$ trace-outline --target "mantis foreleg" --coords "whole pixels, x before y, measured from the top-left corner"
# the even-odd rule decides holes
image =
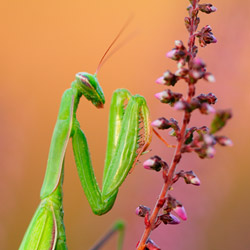
[[[94,213],[100,215],[109,211],[113,205],[119,188],[125,179],[131,169],[136,163],[138,158],[146,149],[149,144],[151,137],[151,129],[149,123],[149,112],[144,98],[138,95],[133,96],[126,90],[122,89],[115,92],[112,98],[112,103],[110,108],[109,129],[108,144],[103,177],[103,187],[101,191],[96,181],[90,158],[86,137],[80,128],[80,125],[76,118],[76,112],[82,94],[97,107],[103,107],[105,100],[102,90],[95,75],[84,73],[78,73],[70,89],[66,90],[62,98],[61,104],[55,128],[53,133],[45,178],[41,192],[41,203],[36,212],[26,233],[22,243],[20,249],[34,250],[43,249],[47,250],[62,249],[67,249],[63,222],[62,199],[63,164],[66,148],[71,136],[72,138],[73,149],[79,177],[83,188],[90,205]],[[139,131],[143,123],[143,132]],[[126,109],[124,106],[127,101]]]

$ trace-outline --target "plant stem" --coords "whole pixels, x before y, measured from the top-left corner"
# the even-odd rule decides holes
[[[137,247],[137,250],[144,250],[146,246],[146,243],[154,227],[158,214],[160,210],[163,206],[165,202],[167,192],[170,188],[173,182],[173,177],[175,173],[176,168],[181,158],[181,149],[183,144],[185,140],[185,135],[187,126],[190,120],[191,113],[185,111],[184,113],[182,126],[178,138],[178,143],[167,175],[164,179],[165,181],[157,201],[149,219],[149,222],[145,229],[140,241]],[[195,30],[194,26],[195,18],[196,17],[192,16],[191,21],[191,26],[188,43],[188,50],[192,59],[194,56],[193,49],[195,42],[195,36],[194,34]],[[188,95],[186,100],[188,104],[192,101],[191,100],[195,93],[195,86],[192,82],[190,78],[186,79],[188,86]],[[194,0],[192,5],[194,10],[198,1]]]
[[[171,186],[176,167],[181,157],[181,149],[184,142],[186,129],[190,119],[190,113],[186,112],[184,114],[182,127],[181,127],[179,140],[175,151],[169,171],[167,176],[166,177],[165,181],[158,199],[152,213],[150,217],[150,222],[148,227],[146,227],[143,234],[139,244],[137,248],[137,250],[141,250],[145,249],[145,245],[148,238],[153,228],[160,209],[162,208],[167,192]],[[187,102],[189,103],[194,94],[194,89],[195,89],[193,84],[189,84],[189,89],[188,93]]]

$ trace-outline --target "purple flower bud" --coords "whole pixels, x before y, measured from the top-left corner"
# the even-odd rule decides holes
[[[183,42],[180,40],[176,40],[175,43],[176,48],[179,49],[183,49],[184,47]]]
[[[182,94],[174,92],[173,93],[170,89],[166,89],[168,90],[165,90],[159,93],[155,94],[155,97],[161,101],[162,103],[166,103],[171,105],[169,106],[173,106],[175,102],[176,103],[182,96]]]
[[[216,142],[213,136],[208,134],[205,134],[203,137],[203,139],[207,146],[208,145],[215,145]]]
[[[179,69],[184,67],[186,63],[185,58],[184,60],[183,58],[179,60],[177,64],[177,68]]]
[[[173,49],[167,53],[166,55],[169,59],[170,58],[174,60],[177,60],[177,56],[176,58],[177,53],[177,49]]]
[[[156,81],[156,83],[163,85],[172,86],[174,86],[179,79],[179,78],[172,73],[168,70],[163,74],[163,76],[158,78]]]
[[[181,205],[177,205],[173,210],[182,220],[187,220],[187,215],[184,207],[180,204]]]
[[[200,179],[199,181],[198,177],[194,177],[196,178],[192,178],[190,182],[191,184],[199,186],[200,184]]]
[[[149,238],[148,239],[146,243],[146,249],[149,250],[162,250],[158,247],[160,246],[157,246],[155,242]]]
[[[155,156],[152,157],[144,162],[143,165],[144,168],[150,170],[154,170],[158,172],[159,171],[163,168],[161,167],[168,167],[167,163],[163,161],[162,161],[160,157],[155,155]]]
[[[176,76],[185,77],[183,76],[188,75],[186,74],[190,71],[188,69],[184,68],[179,68],[175,73]]]
[[[202,103],[200,108],[200,112],[203,114],[209,114],[213,113],[212,114],[216,113],[216,111],[212,106],[207,103]]]
[[[163,85],[167,82],[165,81],[163,76],[161,77],[159,77],[156,81],[156,83]]]
[[[168,93],[166,92],[168,91],[163,91],[158,93],[157,94],[156,92],[155,97],[161,101],[169,97]]]
[[[179,101],[175,103],[174,108],[174,109],[179,110],[185,110],[186,106],[184,102],[183,101]]]
[[[162,126],[163,122],[162,120],[158,119],[154,121],[150,124],[154,127],[160,128]]]
[[[160,118],[152,122],[151,125],[158,128],[159,129],[166,129],[170,128],[172,124],[171,125],[170,121],[163,117]]]
[[[191,65],[192,63],[192,68],[195,69],[201,69],[205,67],[206,65],[202,59],[200,58],[195,58],[193,59]]]
[[[186,184],[191,184],[199,186],[200,185],[200,181],[199,179],[192,170],[191,171],[187,171],[183,173],[184,181],[185,179]]]
[[[186,56],[186,52],[184,48],[183,49],[179,49],[175,48],[173,49],[166,54],[167,57],[172,59],[175,60],[180,60],[180,59],[185,57]]]
[[[138,207],[137,207],[135,212],[137,215],[141,217],[145,217],[146,215],[146,214],[150,213],[150,210],[152,210],[148,207],[141,205]]]
[[[175,216],[169,213],[168,214],[164,214],[159,216],[159,218],[164,224],[168,224],[175,225],[180,223],[180,220]]]
[[[224,136],[216,136],[215,139],[221,146],[233,146],[233,142],[228,138]]]
[[[187,218],[187,217],[185,209],[179,201],[178,201],[170,195],[168,195],[167,200],[167,205],[164,209],[165,213],[169,215],[171,211],[175,212],[182,220],[186,220]]]
[[[214,76],[210,73],[206,72],[204,75],[204,79],[207,80],[207,81],[212,83],[216,81]]]
[[[174,74],[172,74],[168,69],[163,75],[164,79],[169,80],[173,78]]]
[[[198,7],[199,5],[199,10],[207,14],[209,14],[216,11],[218,9],[211,4],[199,4]]]
[[[210,147],[207,147],[206,153],[206,157],[209,158],[213,158],[215,155],[216,151],[213,146],[208,146]]]
[[[200,70],[194,70],[190,71],[190,76],[195,79],[197,80],[198,79],[202,78],[204,75],[204,71]]]

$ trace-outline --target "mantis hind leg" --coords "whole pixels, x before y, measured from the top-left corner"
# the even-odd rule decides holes
[[[125,225],[124,221],[120,220],[116,221],[110,230],[89,250],[100,250],[103,245],[117,232],[118,233],[117,250],[122,250],[123,246],[123,242],[125,233]]]

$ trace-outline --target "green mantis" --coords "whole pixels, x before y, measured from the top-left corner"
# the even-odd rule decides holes
[[[55,250],[67,249],[65,231],[63,220],[62,193],[62,189],[64,173],[64,160],[66,149],[70,139],[72,139],[73,150],[78,173],[81,183],[88,201],[94,214],[101,215],[107,213],[112,207],[115,201],[119,188],[135,165],[140,155],[145,151],[151,140],[151,131],[148,108],[145,100],[142,96],[136,95],[132,96],[128,90],[122,89],[116,90],[113,95],[110,108],[109,121],[108,138],[107,147],[103,177],[102,189],[100,189],[96,180],[91,162],[87,141],[85,136],[76,117],[76,113],[80,99],[83,95],[98,108],[102,108],[105,102],[104,94],[95,74],[94,75],[84,72],[76,74],[75,80],[71,83],[71,88],[65,91],[62,97],[61,103],[57,120],[52,137],[48,159],[46,173],[40,195],[41,201],[32,219],[21,244],[20,250]]]

